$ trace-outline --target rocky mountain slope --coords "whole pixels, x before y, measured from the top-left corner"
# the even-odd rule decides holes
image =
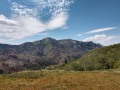
[[[14,45],[0,44],[0,68],[5,72],[17,71],[25,69],[38,69],[43,68],[50,65],[65,63],[72,60],[79,58],[84,54],[90,50],[97,48],[103,47],[99,44],[96,44],[92,42],[83,42],[69,39],[63,40],[56,40],[52,38],[46,38],[41,40],[33,42],[29,42],[19,45]]]

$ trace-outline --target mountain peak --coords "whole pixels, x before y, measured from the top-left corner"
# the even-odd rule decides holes
[[[43,39],[41,40],[56,40],[56,39],[49,37],[47,37]]]
[[[47,43],[55,43],[57,40],[50,37],[48,37],[43,39],[40,41]]]

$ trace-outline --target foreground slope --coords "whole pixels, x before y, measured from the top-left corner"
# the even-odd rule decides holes
[[[120,90],[120,72],[116,71],[106,71],[82,72],[76,72],[58,71],[25,71],[23,72],[15,73],[7,75],[4,75],[0,76],[0,90]]]
[[[70,63],[59,66],[57,67],[61,69],[74,70],[81,71],[92,70],[96,70],[107,69],[111,69],[120,68],[120,44],[116,44],[114,45],[108,46],[101,48],[93,50],[84,55],[79,59],[75,61],[71,62]]]
[[[43,68],[50,65],[58,64],[66,62],[79,58],[84,54],[90,50],[101,47],[101,45],[93,43],[94,42],[83,42],[70,39],[60,40],[56,40],[52,38],[46,38],[41,40],[33,42],[29,42],[19,45],[12,45],[0,44],[0,67],[4,72],[17,71],[24,69],[38,69]]]

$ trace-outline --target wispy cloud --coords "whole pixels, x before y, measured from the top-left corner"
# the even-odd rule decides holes
[[[41,33],[39,34],[38,35],[46,36],[50,34],[48,33]]]
[[[83,35],[96,33],[108,31],[116,29],[118,27],[109,27],[105,28],[102,28],[89,31],[82,34],[78,34],[77,36],[82,36]]]
[[[0,43],[3,43],[7,40],[2,39],[0,39]]]
[[[2,42],[8,40],[8,37],[11,41],[11,39],[15,40],[17,39],[21,39],[29,36],[36,35],[39,33],[41,33],[48,30],[54,30],[58,28],[62,28],[66,26],[66,22],[69,16],[68,12],[70,3],[71,4],[72,2],[73,4],[73,0],[25,0],[30,2],[27,3],[31,3],[35,6],[34,7],[24,6],[26,5],[21,5],[21,4],[14,1],[15,0],[10,0],[10,2],[12,6],[10,7],[12,11],[11,15],[13,16],[9,18],[3,15],[0,15],[0,38]],[[40,18],[41,18],[44,12],[45,12],[51,16],[51,17],[47,22],[43,22]]]
[[[85,42],[91,41],[105,45],[106,43],[116,38],[120,38],[117,36],[108,36],[104,34],[100,34],[102,35],[97,35],[86,38],[82,41],[86,41]]]
[[[62,11],[62,13],[68,13],[66,12],[70,9],[68,8],[71,4],[72,2],[73,4],[73,0],[29,0],[32,2],[36,4],[37,5],[38,5],[37,9],[38,7],[41,12],[41,10],[44,11],[42,10],[47,9],[47,13],[49,13],[54,17],[58,15],[59,13],[60,15]]]

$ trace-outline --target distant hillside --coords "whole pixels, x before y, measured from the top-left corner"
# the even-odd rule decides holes
[[[86,54],[84,55],[79,59],[75,61],[71,62],[67,64],[59,65],[61,66],[56,66],[57,68],[69,70],[84,71],[94,70],[98,70],[109,69],[120,68],[120,44],[115,44],[117,45],[108,46],[101,48],[90,51]]]
[[[6,72],[11,71],[17,71],[25,69],[38,69],[46,67],[46,66],[58,64],[65,63],[75,59],[79,58],[84,54],[90,50],[101,47],[101,45],[93,43],[94,42],[83,42],[69,39],[63,40],[56,40],[52,38],[45,38],[45,39],[33,42],[29,42],[19,45],[12,45],[0,44],[0,68]]]

